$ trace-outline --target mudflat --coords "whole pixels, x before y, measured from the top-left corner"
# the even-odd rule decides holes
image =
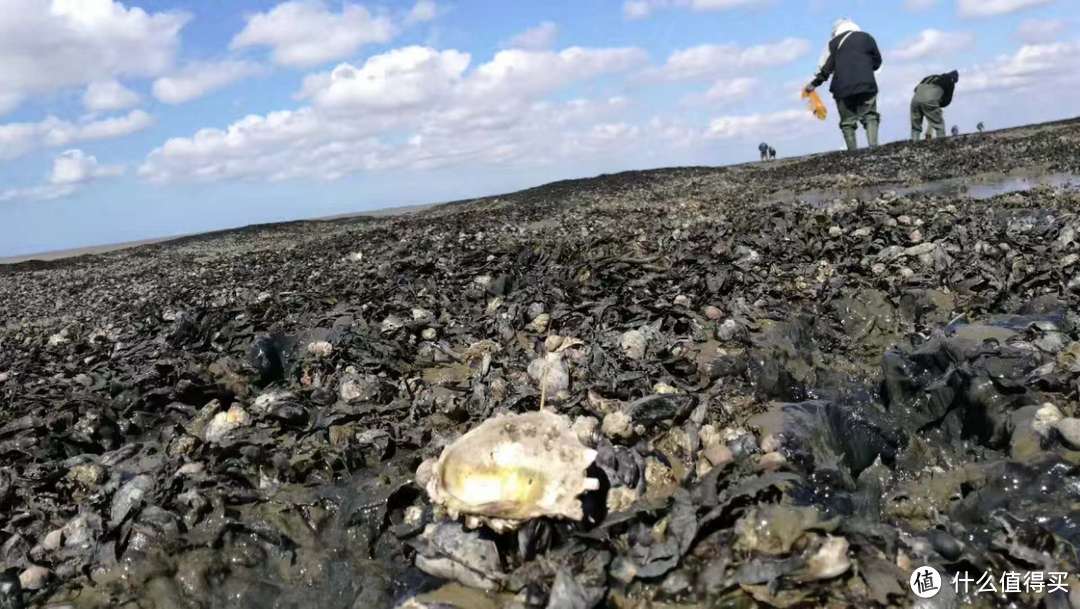
[[[396,215],[249,227],[95,254],[0,267],[0,456],[0,556],[8,585],[0,606],[253,607],[906,607],[930,593],[933,607],[1066,606],[1077,565],[1080,444],[1080,189],[1080,121],[727,168],[693,167],[604,175]],[[1034,572],[1044,582],[982,595],[975,581]]]

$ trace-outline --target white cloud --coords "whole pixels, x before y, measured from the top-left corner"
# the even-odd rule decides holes
[[[593,156],[606,153],[610,154],[616,147],[628,145],[642,137],[642,131],[640,127],[623,122],[616,123],[598,123],[589,128],[568,134],[560,143],[561,150],[566,154],[575,158],[586,156]]]
[[[510,39],[506,45],[507,47],[528,50],[547,50],[554,46],[558,33],[558,27],[554,22],[546,21],[534,27],[524,31]]]
[[[470,62],[470,55],[454,50],[439,51],[426,47],[412,46],[397,49],[369,58],[360,68],[344,63],[328,73],[315,74],[306,78],[298,97],[312,100],[315,106],[328,111],[384,110],[399,113],[404,110],[428,109],[437,104],[471,104],[482,106],[535,97],[575,82],[630,69],[642,64],[648,59],[642,50],[633,48],[591,49],[572,47],[559,52],[512,49],[500,51],[488,62],[465,74]]]
[[[0,95],[0,113],[10,110],[29,97],[120,77],[151,77],[171,68],[178,45],[180,31],[188,19],[187,14],[172,12],[149,13],[137,7],[127,8],[122,3],[109,0],[5,0],[0,22],[0,79],[4,86],[4,93]]]
[[[907,10],[915,12],[925,11],[936,6],[938,0],[905,0],[904,6]]]
[[[384,130],[385,124],[356,115],[329,117],[310,107],[244,118],[223,130],[205,129],[188,138],[173,138],[151,153],[140,169],[140,175],[152,181],[249,179],[274,181],[301,178],[334,180],[353,173],[398,170],[421,170],[467,165],[471,167],[521,165],[535,166],[570,161],[592,153],[603,140],[609,148],[617,137],[634,137],[634,129],[618,127],[619,121],[602,121],[623,112],[626,101],[616,98],[600,102],[580,100],[558,103],[505,100],[481,107],[462,104],[396,118],[393,131]]]
[[[309,76],[305,80],[299,97],[312,99],[316,105],[323,107],[356,110],[365,109],[400,110],[427,104],[447,94],[461,78],[470,61],[468,54],[452,50],[438,51],[426,47],[412,46],[398,49],[372,57],[360,69],[348,64],[338,65],[332,72]]]
[[[153,84],[153,94],[160,101],[170,104],[181,104],[204,96],[237,81],[260,72],[261,68],[256,64],[246,61],[227,60],[218,62],[201,62],[191,63],[177,73],[157,79]]]
[[[1057,39],[1066,31],[1067,24],[1064,20],[1052,19],[1029,19],[1021,23],[1017,31],[1017,36],[1023,41],[1029,43],[1042,43],[1051,42]]]
[[[756,70],[788,64],[805,55],[810,50],[810,43],[805,39],[787,38],[778,42],[745,47],[730,44],[724,45],[707,44],[677,51],[671,54],[662,67],[649,71],[646,75],[672,81],[706,79],[722,75],[744,74]]]
[[[705,100],[712,102],[728,102],[740,100],[749,96],[759,83],[756,78],[736,78],[718,81],[705,93]]]
[[[649,16],[652,12],[655,4],[649,0],[626,0],[623,5],[623,12],[625,17],[629,19],[641,19]]]
[[[50,200],[69,196],[85,185],[99,179],[119,176],[124,173],[124,167],[120,165],[101,165],[94,156],[89,155],[78,149],[71,149],[63,152],[54,158],[52,169],[45,183],[30,187],[8,189],[0,192],[0,202],[15,200]]]
[[[723,116],[711,120],[705,136],[710,139],[735,139],[745,137],[760,137],[785,132],[789,133],[798,125],[812,125],[815,120],[808,112],[796,110],[786,110],[772,113],[762,113],[746,115]]]
[[[1074,90],[1080,83],[1080,42],[1025,45],[1013,54],[1002,56],[990,63],[978,66],[961,75],[960,87],[963,92],[978,92],[1008,90],[1023,90],[1035,87],[1042,91]]]
[[[73,143],[86,141],[117,138],[132,134],[147,128],[153,124],[153,118],[143,110],[133,110],[126,115],[108,118],[80,124],[75,124],[65,121],[54,121],[50,123],[45,133],[45,142],[52,146],[64,146]]]
[[[153,180],[250,178],[276,180],[302,177],[331,179],[362,171],[428,168],[464,164],[537,164],[563,162],[594,149],[597,142],[637,137],[634,127],[616,119],[628,104],[621,96],[601,101],[550,102],[543,98],[574,83],[639,67],[648,58],[640,49],[599,49],[569,48],[559,52],[504,50],[474,69],[466,52],[407,46],[369,58],[363,65],[341,64],[331,71],[308,76],[298,96],[312,104],[298,109],[246,117],[223,129],[204,129],[187,138],[173,138],[152,152],[140,169],[141,176]]]
[[[751,77],[738,77],[717,80],[705,93],[688,95],[681,100],[684,105],[706,105],[713,107],[729,105],[747,98],[754,92],[759,89],[762,83],[759,79]]]
[[[687,8],[691,10],[700,12],[711,11],[722,11],[740,8],[747,8],[764,6],[770,4],[773,0],[625,0],[623,7],[623,15],[629,19],[641,19],[649,16],[658,9],[671,8]]]
[[[647,60],[647,54],[639,48],[612,48],[594,49],[578,47],[570,47],[558,52],[511,49],[498,52],[490,62],[477,67],[467,83],[472,94],[482,96],[513,96],[542,94],[577,81],[586,80],[606,74],[622,72],[644,64]]]
[[[53,167],[48,183],[55,185],[69,185],[85,183],[98,178],[120,176],[123,172],[123,167],[118,165],[101,165],[94,156],[89,155],[78,149],[72,149],[63,152],[54,159]]]
[[[0,202],[24,200],[52,200],[69,196],[75,192],[76,188],[71,185],[42,184],[37,186],[24,188],[10,188],[0,192]]]
[[[701,143],[704,137],[704,133],[701,129],[688,125],[680,119],[655,116],[648,122],[648,131],[649,135],[670,148],[674,149],[695,147]],[[663,154],[663,149],[659,148],[655,151]]]
[[[7,160],[19,157],[34,149],[42,147],[61,147],[80,142],[121,137],[144,129],[153,124],[153,117],[141,110],[133,110],[126,115],[98,120],[74,123],[51,116],[39,122],[33,123],[16,123],[0,124],[0,160]]]
[[[90,84],[84,93],[82,100],[84,107],[91,112],[98,112],[124,110],[139,104],[140,98],[138,94],[125,87],[116,80],[107,80],[103,81],[96,81]]]
[[[892,51],[890,56],[898,60],[907,61],[920,59],[931,56],[942,57],[970,47],[975,43],[975,37],[972,33],[960,32],[949,32],[933,29],[926,29],[914,38],[906,40],[897,48]]]
[[[395,34],[395,27],[388,17],[374,15],[363,6],[345,3],[340,13],[331,12],[322,0],[293,0],[279,4],[269,11],[248,16],[245,28],[233,38],[230,45],[232,49],[255,47],[271,47],[273,62],[290,67],[310,67],[351,56],[363,45],[388,42]]]
[[[1049,5],[1056,0],[957,0],[958,13],[963,17],[989,17],[1007,14],[1039,6]]]
[[[410,24],[428,22],[437,18],[439,11],[437,4],[432,0],[418,0],[405,18],[405,23]]]

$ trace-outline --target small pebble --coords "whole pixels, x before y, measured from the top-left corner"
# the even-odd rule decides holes
[[[91,463],[77,465],[71,468],[68,473],[68,477],[77,482],[84,487],[91,489],[95,488],[107,479],[107,472],[103,466]]]
[[[760,444],[761,450],[766,453],[770,453],[778,451],[781,447],[782,443],[776,435],[772,434],[769,434],[762,438]]]
[[[19,576],[20,585],[23,590],[34,591],[42,589],[50,577],[51,573],[47,568],[37,565],[33,565],[22,571]]]
[[[773,471],[781,467],[787,463],[786,458],[780,452],[769,452],[758,457],[757,464],[757,469],[765,471]]]
[[[668,597],[677,597],[689,591],[693,584],[689,575],[686,571],[679,569],[668,574],[663,580],[661,584],[661,589]]]
[[[734,455],[730,448],[723,444],[719,444],[708,447],[702,453],[708,461],[715,467],[726,465],[734,461]]]
[[[48,551],[54,551],[62,547],[63,541],[63,529],[54,529],[45,535],[41,543],[42,548]]]
[[[1058,431],[1066,445],[1073,450],[1080,450],[1080,419],[1069,417],[1061,419],[1054,424],[1054,428]]]
[[[679,389],[671,385],[666,383],[661,382],[655,384],[653,388],[654,393],[661,394],[677,394],[681,393]]]
[[[319,341],[308,344],[307,348],[307,352],[317,357],[327,357],[333,352],[333,346],[328,341]]]
[[[539,314],[528,324],[527,329],[532,332],[539,334],[541,334],[547,331],[550,324],[550,315],[546,313]]]
[[[829,536],[819,549],[807,560],[805,579],[812,580],[821,580],[834,578],[848,571],[852,565],[848,556],[849,544],[843,537],[835,537]]]
[[[624,353],[631,359],[636,360],[640,360],[645,356],[647,345],[647,341],[645,336],[640,330],[631,330],[624,333],[621,338],[620,343]]]
[[[631,418],[625,412],[619,411],[615,411],[606,415],[603,420],[601,427],[602,433],[606,436],[613,439],[624,440],[632,438],[634,434]]]
[[[1064,418],[1060,410],[1053,403],[1045,403],[1036,411],[1034,419],[1032,423],[1032,427],[1041,437],[1048,437],[1056,424]]]
[[[572,426],[572,429],[579,440],[583,444],[587,446],[595,446],[600,426],[600,421],[593,417],[587,416],[577,417]]]
[[[186,463],[178,469],[176,475],[181,477],[186,476],[195,476],[201,474],[205,471],[205,465],[200,462]]]
[[[419,506],[411,506],[406,509],[404,515],[404,522],[407,524],[413,525],[422,521],[424,512],[423,508]]]
[[[727,319],[717,328],[717,338],[723,341],[730,341],[735,338],[739,328],[738,323],[732,319]]]
[[[638,493],[633,489],[623,486],[616,486],[609,489],[606,501],[606,506],[609,512],[619,512],[624,511],[632,505],[638,498]]]
[[[234,404],[225,412],[220,412],[216,414],[207,426],[204,433],[204,440],[212,443],[220,441],[231,432],[239,428],[249,425],[251,422],[251,417],[243,408],[238,405]]]

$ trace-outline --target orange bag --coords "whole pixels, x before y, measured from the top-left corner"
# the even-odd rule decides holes
[[[821,120],[825,120],[828,114],[826,106],[823,103],[816,91],[807,92],[803,89],[802,96],[803,99],[808,99],[810,109],[817,118]]]

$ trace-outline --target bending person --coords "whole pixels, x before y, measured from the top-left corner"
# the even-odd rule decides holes
[[[911,137],[914,142],[919,141],[923,128],[924,121],[928,122],[927,140],[930,136],[942,138],[946,135],[943,109],[949,106],[953,98],[955,87],[958,81],[958,72],[954,71],[945,74],[928,76],[915,88],[911,104]]]

